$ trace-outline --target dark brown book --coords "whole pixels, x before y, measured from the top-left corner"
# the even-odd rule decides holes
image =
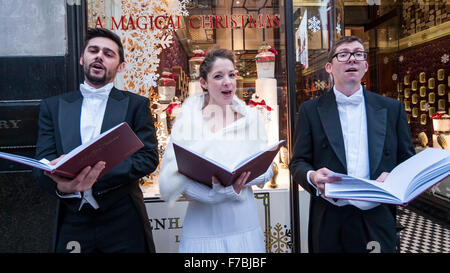
[[[8,153],[0,152],[0,157],[9,160],[47,171],[51,173],[69,178],[75,178],[86,166],[94,166],[97,162],[102,161],[106,162],[106,166],[100,174],[99,178],[104,175],[117,165],[140,149],[144,146],[140,140],[125,121],[74,149],[66,155],[54,165],[50,165],[47,160],[38,160]]]
[[[212,188],[212,175],[218,178],[223,186],[231,186],[237,178],[244,172],[252,172],[247,180],[247,183],[251,181],[266,172],[285,140],[283,140],[264,150],[249,156],[249,157],[237,164],[235,168],[231,169],[207,157],[197,153],[187,148],[175,143],[173,143],[176,160],[179,172],[195,181],[199,182]]]

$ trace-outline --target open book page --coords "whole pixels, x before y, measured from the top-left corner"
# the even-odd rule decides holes
[[[249,172],[251,173],[247,181],[251,181],[267,171],[284,140],[277,144],[269,147],[248,157],[237,166],[230,170],[230,168],[207,157],[191,150],[185,148],[174,142],[173,143],[174,151],[177,164],[178,172],[198,182],[211,186],[211,177],[216,176],[221,181],[222,185],[227,186],[231,185],[238,177],[243,172]],[[229,161],[233,161],[234,157],[229,157]]]
[[[47,164],[50,162],[47,160],[38,160],[31,158],[23,156],[8,153],[2,152],[0,152],[0,158],[2,158],[16,162],[27,165],[32,167],[36,167],[47,171],[52,171],[55,167],[51,165]]]
[[[144,146],[144,145],[128,125],[124,122],[101,134],[97,137],[86,143],[77,147],[60,159],[56,165],[49,165],[47,160],[43,159],[39,160],[22,156],[4,153],[0,153],[0,157],[9,160],[54,173],[61,176],[72,178],[76,176],[81,170],[87,166],[91,166],[95,164],[99,161],[106,161],[106,166],[99,175],[99,178],[105,174],[121,162]]]
[[[345,196],[345,199],[349,199],[371,201],[375,201],[380,202],[380,198],[381,199],[385,200],[381,202],[390,203],[400,201],[400,197],[391,196],[387,197],[389,195],[391,195],[386,188],[386,184],[385,186],[384,183],[373,180],[358,178],[351,176],[339,173],[331,173],[328,177],[339,177],[343,180],[331,183],[327,183],[325,189],[325,196],[329,196],[331,197],[338,198],[341,196]]]
[[[404,199],[412,192],[407,188],[415,188],[419,185],[424,183],[431,179],[429,172],[444,163],[443,159],[448,161],[450,154],[449,150],[430,148],[428,148],[403,162],[394,168],[383,183],[387,190],[394,195],[399,196]],[[421,176],[425,179],[420,179]]]
[[[232,173],[247,163],[251,161],[259,156],[263,153],[267,151],[275,150],[281,144],[285,142],[285,140],[282,140],[270,146],[266,149],[251,155],[246,158],[237,164],[234,168],[230,168],[208,157],[194,151],[184,146],[174,142],[175,144],[192,153],[212,163],[229,172]]]
[[[450,173],[450,157],[445,160],[441,160],[439,166],[436,166],[435,169],[429,170],[423,171],[425,172],[420,173],[414,178],[413,183],[409,184],[404,197],[406,200],[419,194],[423,192],[438,182],[446,178]]]
[[[333,176],[341,177],[342,181],[338,182],[328,183],[325,188],[325,195],[329,197],[393,203],[406,203],[450,174],[450,150],[429,148],[403,162],[393,169],[384,182],[378,182],[374,180],[370,180],[358,178],[343,174],[335,173],[328,175]]]
[[[282,140],[270,146],[266,149],[252,155],[251,155],[240,162],[234,167],[233,171],[240,168],[242,166],[249,162],[255,158],[259,156],[263,153],[267,151],[269,151],[276,150],[280,144],[284,143],[285,141],[286,140]]]

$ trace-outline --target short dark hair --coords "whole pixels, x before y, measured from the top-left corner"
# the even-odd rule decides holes
[[[226,59],[230,60],[233,64],[233,66],[235,66],[234,55],[232,51],[231,50],[223,49],[214,49],[216,50],[209,51],[200,66],[200,77],[204,79],[205,80],[207,80],[207,75],[211,70],[214,62],[219,58]]]
[[[330,50],[328,56],[328,62],[330,62],[331,64],[334,54],[335,56],[336,50],[340,45],[348,43],[351,43],[355,41],[359,42],[363,47],[365,51],[365,47],[363,42],[362,39],[356,36],[344,36],[334,43],[334,44]]]
[[[102,37],[111,39],[113,41],[117,44],[119,53],[120,61],[120,63],[124,62],[124,49],[121,40],[119,36],[113,32],[107,29],[103,28],[88,28],[86,35],[83,49],[83,53],[87,45],[91,39],[98,37]]]

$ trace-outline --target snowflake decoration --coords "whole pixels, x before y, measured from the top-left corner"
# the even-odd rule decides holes
[[[401,55],[399,57],[399,62],[403,62],[404,61],[404,57],[405,56]]]
[[[392,76],[392,80],[395,81],[397,80],[398,76],[397,74],[393,74]]]
[[[445,54],[441,56],[441,62],[444,64],[448,63],[450,60],[450,56],[449,54]]]
[[[312,31],[312,32],[316,32],[320,30],[321,24],[320,20],[315,16],[314,16],[309,19],[308,20],[308,29]]]
[[[168,48],[172,44],[172,40],[173,36],[171,34],[167,35],[163,36],[163,37],[160,42],[161,47],[164,49]]]
[[[277,223],[274,227],[270,226],[270,231],[266,232],[266,236],[265,236],[267,240],[266,245],[268,245],[270,251],[268,252],[275,253],[284,253],[288,252],[288,248],[290,247],[291,241],[290,230],[288,230],[286,225],[284,225],[284,230],[280,223]]]
[[[409,46],[407,47],[411,47],[413,45],[411,41],[409,41],[407,45]]]
[[[174,29],[159,29],[155,28],[151,30],[129,30],[122,30],[119,34],[122,38],[126,54],[125,56],[129,69],[126,70],[124,77],[124,84],[126,89],[148,97],[153,101],[156,97],[156,93],[150,92],[157,84],[158,77],[157,70],[160,63],[159,55],[165,47],[169,47],[172,42]],[[156,1],[131,0],[122,3],[121,7],[123,16],[127,19],[131,15],[136,18],[150,14],[157,14],[161,16],[182,16],[187,13],[186,6],[186,0],[180,2],[176,0]]]
[[[324,90],[326,86],[326,83],[323,81],[317,80],[314,82],[314,86],[319,90]]]
[[[389,62],[389,58],[388,57],[384,57],[383,59],[383,63],[386,64]]]
[[[431,107],[429,103],[426,103],[424,106],[424,111],[428,112],[429,111]]]
[[[337,33],[339,33],[340,35],[341,31],[341,25],[339,24],[337,24],[336,29]]]

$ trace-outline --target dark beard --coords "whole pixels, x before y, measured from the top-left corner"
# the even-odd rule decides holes
[[[90,72],[90,67],[84,67],[84,74],[85,76],[89,81],[90,82],[95,85],[101,85],[106,84],[106,69],[104,74],[101,78],[93,76]]]

